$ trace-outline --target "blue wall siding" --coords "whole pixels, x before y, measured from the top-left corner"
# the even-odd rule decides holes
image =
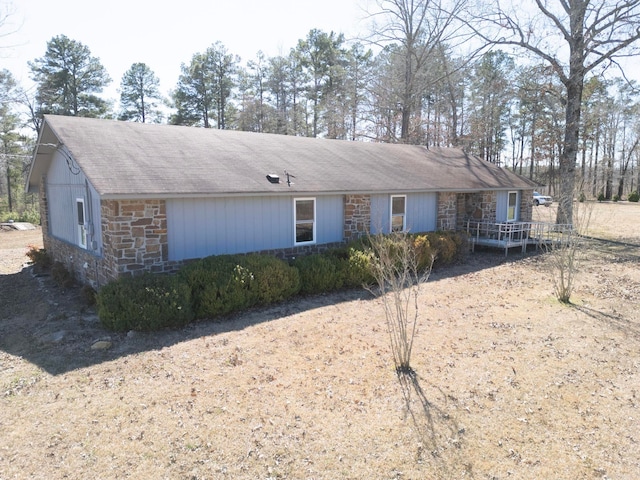
[[[508,191],[498,191],[496,197],[496,222],[507,222],[508,198]],[[520,221],[520,206],[522,199],[522,192],[517,190],[516,215],[516,221]]]
[[[408,231],[413,233],[435,231],[437,226],[437,193],[420,193],[418,194],[411,194],[407,195],[407,218],[406,225]]]
[[[96,253],[100,252],[102,248],[100,202],[99,196],[81,171],[75,167],[70,168],[65,158],[60,152],[56,152],[46,177],[46,189],[48,201],[49,217],[49,234],[57,238],[78,245],[78,233],[76,203],[76,199],[81,198],[85,201],[85,219],[88,229],[87,249]]]
[[[316,197],[316,208],[317,244],[323,244],[342,241],[344,236],[344,201],[343,196],[339,195],[333,196],[322,196]]]
[[[417,233],[436,230],[437,222],[437,193],[413,193],[406,195],[406,227],[408,231]],[[377,233],[381,232],[388,233],[390,230],[390,212],[391,194],[383,195],[371,195],[371,233]]]
[[[287,248],[294,246],[293,211],[295,197],[240,197],[196,199],[175,199],[167,200],[167,221],[169,252],[169,260],[181,260],[223,254],[244,253],[265,250]],[[341,196],[318,196],[316,200],[316,229],[317,243],[328,243],[341,241],[343,236],[343,202]]]

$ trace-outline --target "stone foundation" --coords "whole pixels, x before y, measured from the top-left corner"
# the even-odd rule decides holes
[[[73,276],[76,281],[84,285],[88,285],[97,290],[102,286],[114,279],[109,277],[104,267],[104,262],[102,258],[91,253],[77,246],[62,240],[44,234],[43,228],[43,238],[46,250],[54,262],[61,262],[65,267]]]

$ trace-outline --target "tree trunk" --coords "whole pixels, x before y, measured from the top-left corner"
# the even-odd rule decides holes
[[[570,17],[571,38],[568,39],[570,48],[569,73],[564,82],[567,91],[565,123],[564,148],[561,154],[559,163],[560,185],[560,196],[556,219],[556,223],[561,224],[572,223],[573,215],[573,200],[575,184],[575,172],[579,141],[581,108],[585,71],[585,56],[584,21],[586,10],[586,4],[581,4],[572,10]]]
[[[556,219],[556,223],[561,224],[572,223],[573,201],[575,182],[575,170],[579,141],[579,130],[583,83],[582,61],[576,72],[572,62],[572,71],[566,84],[567,90],[566,121],[564,140],[564,148],[560,156],[559,172],[560,176],[560,195]]]

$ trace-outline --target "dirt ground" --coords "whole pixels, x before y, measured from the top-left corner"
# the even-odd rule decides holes
[[[269,308],[249,311],[218,322],[202,322],[181,330],[149,334],[114,334],[103,330],[93,309],[85,307],[76,288],[63,292],[46,276],[37,276],[25,265],[27,245],[41,243],[40,231],[0,233],[0,480],[81,478],[194,479],[640,479],[640,204],[619,203],[593,204],[587,244],[581,253],[577,282],[570,306],[555,301],[548,271],[548,255],[538,252],[475,251],[464,264],[433,272],[421,296],[421,321],[412,356],[415,378],[399,378],[394,371],[381,302],[362,289],[300,299]],[[553,208],[536,207],[535,215],[540,220],[552,219]],[[96,340],[110,341],[111,349],[91,350]]]

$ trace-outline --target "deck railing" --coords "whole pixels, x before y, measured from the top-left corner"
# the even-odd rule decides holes
[[[475,245],[480,245],[505,249],[505,257],[510,249],[518,246],[524,254],[528,245],[550,245],[568,241],[573,231],[572,224],[557,224],[542,222],[485,222],[468,220],[466,228],[471,244],[471,249],[475,250]]]

